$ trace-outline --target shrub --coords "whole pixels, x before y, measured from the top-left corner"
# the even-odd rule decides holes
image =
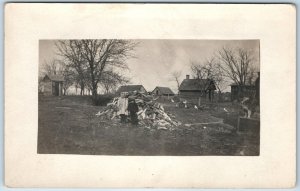
[[[114,95],[110,94],[104,94],[102,95],[97,95],[97,97],[95,98],[93,98],[93,104],[97,106],[106,106],[114,97]]]

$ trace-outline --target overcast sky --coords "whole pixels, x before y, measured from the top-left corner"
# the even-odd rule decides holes
[[[142,84],[148,91],[152,91],[157,86],[164,86],[172,88],[176,93],[176,83],[171,80],[170,74],[174,71],[181,71],[182,75],[180,80],[184,79],[186,74],[191,74],[190,69],[190,61],[199,62],[204,61],[212,56],[223,47],[236,48],[243,48],[252,52],[254,57],[254,64],[257,69],[259,69],[259,40],[138,40],[139,44],[135,49],[135,58],[128,59],[127,62],[129,69],[123,73],[131,79],[131,84]],[[46,61],[50,61],[57,58],[54,42],[53,40],[40,40],[39,53],[39,62],[40,66]],[[230,90],[228,87],[227,91]]]

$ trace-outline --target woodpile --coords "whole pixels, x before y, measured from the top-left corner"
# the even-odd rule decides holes
[[[181,125],[181,123],[180,122],[176,120],[175,116],[170,113],[165,111],[163,105],[155,101],[159,98],[154,98],[153,96],[135,92],[128,96],[128,97],[131,101],[133,98],[138,106],[139,110],[137,113],[139,121],[139,124],[149,129],[149,128],[166,129],[171,129],[177,126]],[[117,104],[119,97],[117,97],[112,100],[112,102],[108,103],[106,107],[102,110],[97,113],[96,116],[100,117],[104,120],[114,120],[120,118],[117,114],[118,109]]]

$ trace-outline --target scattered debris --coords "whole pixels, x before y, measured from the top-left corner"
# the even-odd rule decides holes
[[[158,126],[157,129],[167,130],[168,128],[164,126]]]

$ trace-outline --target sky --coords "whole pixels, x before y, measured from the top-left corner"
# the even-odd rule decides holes
[[[243,48],[252,52],[254,59],[253,65],[259,70],[259,40],[135,40],[139,43],[135,48],[134,53],[135,57],[131,58],[126,61],[129,69],[123,72],[123,74],[130,78],[130,84],[140,84],[144,86],[147,91],[152,91],[157,86],[170,87],[175,92],[177,92],[176,83],[171,77],[171,73],[175,71],[180,71],[181,75],[180,82],[184,79],[186,75],[191,75],[190,66],[191,61],[196,62],[202,62],[216,54],[216,52],[223,47],[233,48]],[[39,64],[40,68],[44,63],[58,58],[55,47],[55,40],[40,40],[39,47]],[[229,86],[224,91],[230,91]]]

